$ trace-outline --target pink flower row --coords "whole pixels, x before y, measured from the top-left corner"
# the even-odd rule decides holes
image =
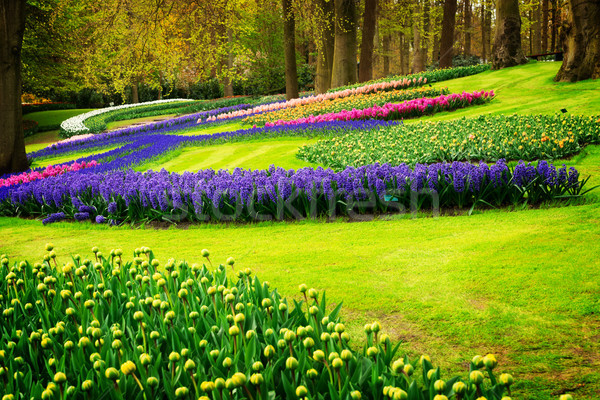
[[[340,120],[344,121],[348,120],[369,119],[397,119],[424,114],[429,107],[432,111],[436,106],[440,109],[452,109],[471,104],[474,101],[480,102],[494,97],[493,90],[489,92],[481,91],[476,91],[471,93],[465,92],[458,94],[442,95],[435,98],[423,98],[406,101],[402,103],[388,103],[381,106],[375,105],[372,107],[360,110],[354,109],[350,111],[345,110],[338,112],[306,117],[288,121],[280,120],[273,122],[268,122],[264,125],[267,127],[279,125],[292,125],[308,123],[325,122]]]
[[[299,106],[339,98],[360,94],[368,94],[374,92],[392,89],[401,89],[416,85],[426,84],[428,78],[418,77],[420,78],[407,79],[385,82],[380,82],[355,88],[332,92],[300,98],[290,100],[285,102],[265,104],[249,109],[220,114],[216,116],[209,117],[206,121],[215,121],[221,119],[226,119],[236,117],[246,116],[251,114],[278,110],[290,107]]]
[[[29,182],[45,178],[62,174],[66,172],[75,171],[99,165],[96,161],[84,162],[78,163],[76,162],[70,165],[65,164],[61,165],[51,165],[42,171],[38,171],[24,172],[18,175],[14,175],[4,179],[0,179],[0,187],[9,186],[17,184]]]

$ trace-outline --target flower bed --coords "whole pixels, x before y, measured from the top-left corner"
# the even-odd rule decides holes
[[[441,89],[426,87],[422,87],[409,90],[397,90],[377,92],[365,94],[357,94],[326,101],[295,106],[281,110],[264,113],[245,118],[244,121],[252,125],[263,125],[268,122],[273,122],[279,120],[292,120],[310,116],[355,109],[364,109],[376,105],[382,105],[386,103],[403,101],[426,97],[434,97],[449,93],[446,89]]]
[[[68,119],[61,123],[61,136],[68,137],[81,134],[100,132],[105,127],[91,129],[85,125],[86,120],[95,116],[119,110],[138,107],[145,107],[160,104],[178,102],[190,102],[186,99],[168,99],[166,100],[161,100],[143,103],[133,104],[127,104],[99,109],[84,113]]]
[[[363,94],[374,93],[380,91],[400,89],[404,89],[425,84],[427,80],[421,77],[412,79],[402,79],[385,82],[380,82],[349,89],[333,92],[293,99],[283,102],[279,102],[264,104],[247,110],[243,110],[227,113],[223,113],[211,118],[211,120],[225,119],[248,116],[252,114],[261,113],[278,110],[331,100],[359,94]]]
[[[337,173],[331,170],[304,168],[296,171],[273,167],[268,170],[247,170],[237,169],[232,173],[225,171],[202,170],[197,173],[135,172],[131,170],[100,173],[90,170],[85,173],[69,173],[19,186],[9,191],[0,192],[0,215],[15,215],[46,216],[51,213],[64,213],[62,217],[75,218],[82,205],[93,206],[95,211],[86,217],[94,220],[97,215],[116,221],[136,222],[152,220],[183,221],[251,221],[273,219],[298,219],[323,216],[348,216],[384,212],[398,212],[433,207],[473,207],[479,205],[499,206],[524,203],[534,204],[559,198],[580,196],[585,181],[581,181],[576,170],[565,166],[558,170],[543,160],[536,166],[520,162],[512,171],[502,160],[494,165],[461,163],[418,165],[413,169],[404,164],[396,167],[376,164],[357,168],[349,167]]]
[[[365,109],[360,110],[354,109],[350,111],[344,110],[340,112],[329,113],[292,120],[280,120],[273,122],[267,122],[264,126],[290,125],[334,121],[362,120],[368,119],[396,120],[417,117],[431,114],[442,111],[448,111],[453,110],[471,105],[482,104],[491,100],[494,96],[494,92],[476,91],[471,93],[443,95],[433,98],[420,98],[403,102],[398,104],[388,103],[381,106],[376,105]]]
[[[0,179],[0,188],[38,180],[72,171],[78,171],[85,168],[90,168],[98,165],[96,161],[91,161],[87,163],[85,162],[60,165],[51,165],[43,169],[11,175],[4,179]]]
[[[324,399],[373,399],[442,400],[453,396],[467,400],[483,395],[497,399],[506,391],[509,395],[514,378],[507,373],[496,377],[497,360],[493,354],[473,357],[467,376],[443,380],[440,369],[434,367],[428,355],[413,359],[396,356],[398,346],[394,346],[378,321],[365,326],[366,346],[358,351],[349,346],[351,338],[339,316],[340,306],[331,309],[316,289],[299,285],[304,300],[300,302],[288,300],[254,276],[249,268],[238,270],[236,281],[227,278],[226,269],[236,270],[235,260],[229,257],[227,264],[213,268],[208,250],[203,250],[204,266],[171,259],[162,264],[148,248],[136,249],[133,259],[127,258],[119,248],[103,254],[95,247],[90,258],[73,255],[72,260],[59,266],[60,256],[49,243],[43,261],[33,265],[25,261],[11,263],[5,255],[0,256],[0,287],[7,289],[0,299],[0,372],[0,391],[6,400],[20,398],[51,399],[55,398],[182,399],[257,399],[293,399],[306,397]]]
[[[480,65],[468,66],[433,70],[405,76],[392,76],[371,81],[364,83],[365,82],[330,89],[329,92],[343,91],[349,89],[354,89],[366,85],[384,83],[405,79],[411,80],[418,79],[423,79],[430,83],[444,81],[477,74],[490,70],[490,64],[482,64]]]
[[[495,161],[499,159],[518,160],[554,159],[563,158],[579,152],[583,146],[592,143],[600,143],[600,119],[597,115],[589,117],[554,115],[517,116],[489,115],[476,118],[389,126],[375,131],[360,132],[356,131],[310,145],[302,147],[299,152],[299,157],[308,161],[326,165],[336,169],[342,169],[349,165],[358,166],[377,162],[397,165],[401,163],[423,163],[476,160]]]

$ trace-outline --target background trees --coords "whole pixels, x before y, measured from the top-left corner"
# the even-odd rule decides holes
[[[433,68],[491,61],[496,69],[525,62],[525,53],[541,56],[565,50],[565,61],[556,79],[566,82],[600,76],[600,13],[598,1],[572,0],[486,0],[108,0],[0,0],[1,10],[7,23],[2,26],[0,40],[2,71],[0,82],[0,173],[27,168],[23,146],[19,99],[21,90],[53,100],[74,102],[81,107],[98,107],[113,103],[145,101],[167,97],[211,98],[244,94],[258,95],[287,92],[287,98],[298,97],[298,90],[315,90],[318,94],[334,87],[394,74],[407,74]]]

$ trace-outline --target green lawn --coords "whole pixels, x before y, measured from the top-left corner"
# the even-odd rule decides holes
[[[74,116],[87,112],[94,110],[92,109],[69,109],[65,110],[56,110],[35,112],[27,114],[23,116],[24,119],[37,121],[40,126],[59,125],[63,121]]]
[[[330,303],[345,303],[342,312],[356,347],[362,345],[362,325],[377,319],[394,341],[402,340],[401,352],[430,355],[435,364],[442,364],[446,377],[448,370],[466,375],[464,362],[477,354],[496,353],[500,370],[514,374],[513,399],[554,399],[568,391],[577,399],[597,399],[600,394],[600,248],[600,190],[596,190],[579,206],[476,211],[472,216],[395,215],[364,222],[332,221],[267,222],[258,224],[200,225],[168,228],[95,226],[89,223],[60,223],[44,226],[39,221],[0,217],[0,251],[16,259],[40,260],[44,253],[44,243],[52,241],[60,261],[67,261],[69,254],[79,253],[89,258],[92,245],[107,253],[114,248],[122,248],[131,260],[132,249],[149,245],[161,261],[172,257],[201,263],[200,249],[209,248],[213,262],[224,262],[228,256],[236,257],[236,268],[249,268],[285,295],[299,299],[298,284],[303,283],[326,291]],[[599,82],[584,82],[572,85],[551,83],[558,63],[536,63],[442,83],[453,91],[494,88],[499,96],[489,105],[433,116],[432,120],[491,112],[552,113],[563,106],[573,113],[592,114],[600,110]],[[272,163],[294,168],[294,148],[313,139],[283,138],[184,149],[154,167],[177,171],[201,168],[264,167]],[[585,151],[567,162],[591,177],[590,185],[600,185],[600,146],[588,146]]]
[[[139,166],[135,170],[159,169],[163,168],[173,172],[194,171],[211,168],[216,169],[227,169],[231,170],[237,167],[249,169],[268,169],[271,164],[289,169],[296,169],[308,166],[316,167],[317,165],[299,159],[295,156],[299,147],[303,145],[315,143],[318,139],[296,138],[282,138],[257,141],[248,141],[210,146],[184,148],[166,156],[164,160]]]
[[[472,76],[433,84],[438,87],[448,87],[451,92],[458,93],[463,91],[486,90],[495,90],[496,98],[486,105],[466,108],[450,112],[439,113],[427,119],[434,120],[454,119],[465,116],[469,117],[487,113],[500,114],[524,113],[531,114],[550,114],[559,113],[564,107],[569,113],[583,115],[600,114],[600,85],[598,81],[590,80],[575,83],[553,82],[553,78],[560,67],[561,62],[532,62],[527,65],[509,68],[497,71],[489,71]]]

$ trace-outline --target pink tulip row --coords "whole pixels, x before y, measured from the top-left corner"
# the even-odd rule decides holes
[[[354,109],[350,111],[345,110],[338,112],[306,117],[288,121],[281,120],[265,123],[266,127],[281,125],[292,125],[308,123],[325,122],[340,120],[345,121],[349,120],[370,119],[398,119],[406,117],[416,116],[424,114],[428,110],[437,107],[442,110],[448,109],[452,109],[471,104],[472,102],[490,99],[494,96],[494,92],[476,91],[471,93],[465,92],[458,94],[442,95],[435,98],[423,98],[406,101],[402,103],[388,103],[381,106],[375,105],[372,107],[360,110]]]
[[[66,172],[75,171],[99,165],[96,161],[87,162],[83,161],[80,163],[76,162],[70,165],[65,164],[61,165],[50,165],[42,171],[36,171],[24,172],[20,174],[11,176],[5,179],[0,179],[0,187],[9,186],[22,183],[31,182],[37,180],[62,174]]]
[[[265,104],[249,109],[220,114],[216,116],[209,117],[206,121],[214,121],[222,119],[226,119],[236,117],[240,117],[258,113],[278,110],[290,107],[299,106],[339,98],[360,94],[367,94],[387,90],[407,88],[411,86],[418,86],[426,83],[428,78],[418,77],[420,78],[407,79],[385,82],[380,82],[355,88],[332,92],[300,98],[290,100],[285,102]]]

